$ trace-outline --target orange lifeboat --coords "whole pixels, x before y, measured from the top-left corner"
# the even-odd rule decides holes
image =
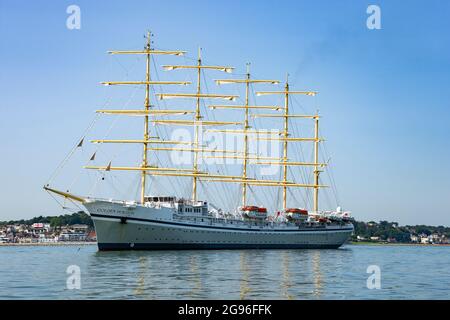
[[[260,220],[268,218],[267,217],[267,209],[263,207],[251,206],[245,206],[241,208],[241,211],[243,215],[244,216],[251,219],[256,219]]]
[[[329,219],[324,217],[318,217],[316,220],[321,223],[325,223],[329,222]]]
[[[258,211],[259,207],[255,206],[245,206],[240,209],[243,211]]]
[[[286,216],[286,218],[290,221],[303,221],[307,219],[308,217],[308,212],[306,209],[294,208],[289,208],[285,210]]]

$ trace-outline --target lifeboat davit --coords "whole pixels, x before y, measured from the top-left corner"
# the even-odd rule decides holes
[[[286,218],[290,221],[305,221],[308,217],[308,212],[306,209],[294,208],[289,208],[285,210]]]
[[[257,219],[262,220],[267,218],[267,209],[263,207],[251,206],[245,206],[241,208],[242,214],[246,217],[252,219]]]

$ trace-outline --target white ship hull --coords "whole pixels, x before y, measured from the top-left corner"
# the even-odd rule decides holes
[[[96,231],[99,250],[119,250],[204,249],[260,249],[269,248],[273,249],[292,248],[338,248],[347,240],[353,231],[353,225],[350,223],[338,225],[323,225],[312,227],[300,226],[288,223],[276,223],[268,222],[260,223],[237,220],[227,220],[201,216],[193,217],[179,217],[173,208],[165,207],[155,207],[135,205],[128,206],[124,203],[105,201],[91,201],[84,204],[93,219]]]

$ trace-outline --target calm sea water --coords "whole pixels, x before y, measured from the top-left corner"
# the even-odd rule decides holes
[[[347,245],[337,250],[261,250],[193,251],[98,252],[96,245],[89,246],[45,247],[0,247],[0,299],[450,299],[450,247],[390,246],[371,246]],[[368,265],[378,265],[381,271],[381,289],[367,289]],[[66,272],[69,265],[79,265],[81,289],[68,289],[66,282],[69,276]]]

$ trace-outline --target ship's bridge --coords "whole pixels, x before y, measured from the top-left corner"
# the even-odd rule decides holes
[[[172,203],[176,201],[176,197],[170,196],[147,196],[144,198],[145,202],[150,202],[159,203],[157,202],[162,203],[160,202]]]
[[[195,201],[188,199],[181,198],[177,198],[173,196],[145,196],[145,202],[155,204],[162,207],[170,207],[175,209],[176,213],[191,216],[208,216],[208,205],[206,201]]]
[[[206,201],[194,201],[181,198],[176,203],[176,205],[177,213],[192,216],[207,216],[208,214],[208,206]]]

